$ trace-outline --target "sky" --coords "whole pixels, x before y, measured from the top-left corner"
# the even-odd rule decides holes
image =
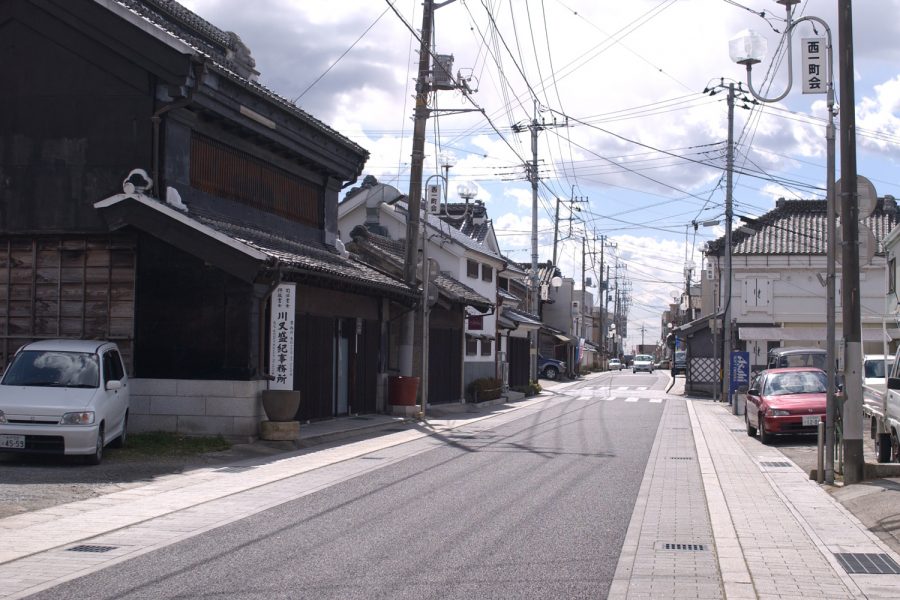
[[[457,186],[474,184],[493,222],[503,253],[516,262],[530,263],[533,195],[524,164],[532,162],[531,124],[537,123],[539,261],[551,260],[557,234],[557,265],[581,287],[582,251],[594,298],[609,267],[609,289],[630,290],[627,348],[660,340],[661,314],[685,288],[685,264],[693,264],[692,281],[699,282],[704,242],[724,235],[728,125],[727,86],[732,83],[746,91],[746,69],[729,58],[729,41],[748,28],[768,39],[768,56],[753,69],[753,89],[771,99],[781,96],[788,86],[784,7],[772,0],[456,0],[435,10],[434,53],[454,56],[453,72],[465,79],[470,91],[444,90],[434,93],[428,126],[424,177],[447,173],[450,201],[459,201]],[[422,11],[421,0],[181,0],[182,4],[223,30],[236,32],[252,52],[261,83],[370,151],[364,173],[408,193],[414,101]],[[738,93],[733,122],[734,158],[732,205],[734,215],[759,216],[774,208],[777,199],[824,199],[826,182],[825,95],[803,95],[800,83],[801,37],[825,36],[825,30],[801,22],[792,29],[794,85],[781,101],[751,104],[749,92]],[[879,196],[900,194],[900,0],[856,0],[852,13],[858,173],[872,181]],[[839,92],[837,0],[804,0],[794,7],[794,19],[813,15],[828,23],[835,49],[835,91]]]

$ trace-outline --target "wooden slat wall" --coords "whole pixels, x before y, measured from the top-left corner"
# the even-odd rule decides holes
[[[0,239],[0,360],[5,367],[10,356],[23,344],[36,339],[61,338],[88,339],[109,339],[118,342],[130,373],[134,332],[135,245],[130,240],[106,237],[78,238],[46,237],[34,238],[9,237]]]

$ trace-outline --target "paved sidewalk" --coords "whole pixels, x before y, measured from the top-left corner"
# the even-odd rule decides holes
[[[651,598],[900,598],[900,574],[870,574],[856,571],[862,567],[900,563],[900,558],[826,491],[808,478],[808,474],[778,451],[747,436],[742,417],[733,416],[727,406],[708,400],[672,396],[664,413],[632,519],[609,598]],[[690,447],[675,443],[683,433],[694,438]],[[688,415],[690,431],[682,432],[685,421],[681,405]],[[697,515],[697,504],[706,505],[707,515]],[[672,461],[684,464],[683,470],[672,469]],[[711,562],[713,566],[704,572],[701,566]]]

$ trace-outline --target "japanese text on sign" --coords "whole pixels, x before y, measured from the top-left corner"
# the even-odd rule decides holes
[[[293,390],[294,381],[294,339],[295,317],[296,284],[288,283],[279,285],[272,294],[270,312],[270,373],[274,378],[269,384],[269,389],[278,389]]]
[[[825,58],[826,42],[825,38],[802,38],[802,59],[801,63],[803,84],[802,89],[802,94],[826,94],[826,71]]]
[[[731,351],[730,388],[731,392],[733,392],[742,386],[749,384],[750,367],[749,358],[749,352],[743,351]]]

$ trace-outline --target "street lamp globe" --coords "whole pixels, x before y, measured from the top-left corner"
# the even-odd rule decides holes
[[[470,200],[476,196],[478,192],[478,185],[471,181],[470,181],[459,184],[457,187],[457,192],[460,197],[466,200]]]
[[[767,42],[766,38],[752,30],[746,29],[729,41],[729,53],[732,60],[737,63],[749,67],[760,62],[765,58],[767,51]]]

